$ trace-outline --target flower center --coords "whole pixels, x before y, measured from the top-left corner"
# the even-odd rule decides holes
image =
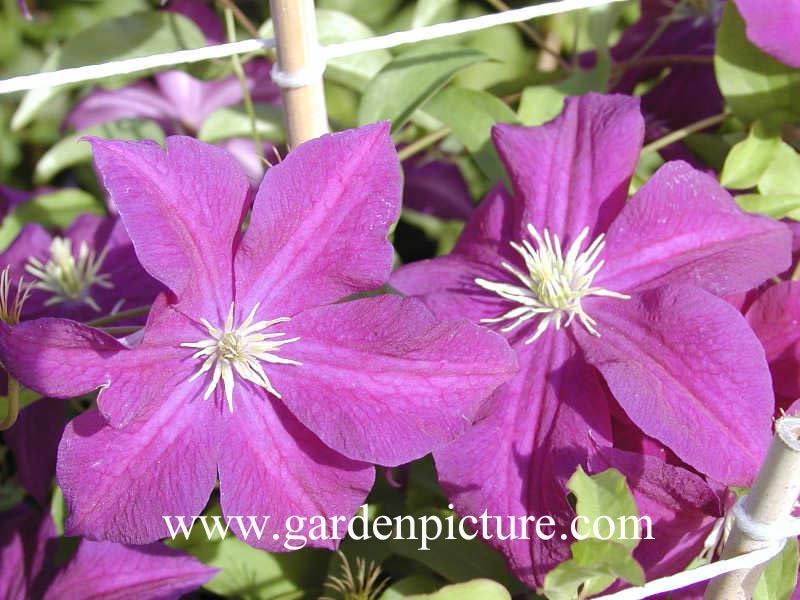
[[[214,327],[206,319],[200,319],[211,337],[195,342],[180,343],[182,347],[197,348],[191,358],[204,359],[201,367],[188,381],[193,381],[213,368],[210,382],[204,394],[204,399],[208,399],[222,380],[227,403],[231,414],[233,410],[233,391],[235,383],[234,372],[242,378],[259,386],[280,399],[280,394],[273,386],[260,363],[301,365],[302,363],[278,356],[276,353],[283,345],[300,340],[299,337],[281,340],[275,339],[287,335],[281,332],[267,333],[260,332],[278,323],[290,321],[287,316],[267,321],[252,322],[259,305],[255,305],[245,320],[238,327],[234,327],[234,304],[232,303],[224,325],[222,329]]]
[[[20,322],[22,309],[24,304],[29,297],[31,286],[31,282],[25,282],[22,277],[19,278],[13,298],[11,293],[10,266],[6,266],[0,273],[0,319],[10,325],[15,325]]]
[[[25,270],[37,279],[31,287],[48,292],[52,295],[45,303],[45,307],[61,303],[85,303],[97,312],[101,310],[88,291],[91,286],[96,285],[105,289],[113,289],[113,284],[110,280],[110,275],[99,272],[108,250],[104,248],[98,257],[83,241],[80,246],[77,261],[73,255],[71,240],[55,237],[49,247],[51,258],[45,263],[34,257],[29,258]]]
[[[523,240],[521,245],[513,242],[509,245],[522,256],[527,273],[505,262],[501,265],[517,278],[524,286],[488,281],[481,278],[474,279],[479,286],[517,304],[514,308],[496,318],[481,319],[486,323],[496,323],[512,321],[500,330],[506,333],[533,319],[540,318],[534,334],[524,342],[530,344],[543,334],[551,324],[558,330],[571,324],[576,317],[591,335],[600,336],[595,327],[596,323],[583,309],[581,302],[585,296],[602,296],[620,299],[630,299],[627,295],[592,286],[592,281],[604,264],[598,257],[605,245],[603,233],[598,237],[582,252],[581,247],[589,232],[589,227],[584,228],[570,246],[565,256],[562,252],[561,243],[557,235],[551,235],[545,228],[543,237],[532,225],[528,225],[528,230],[536,244],[536,248],[527,240]]]

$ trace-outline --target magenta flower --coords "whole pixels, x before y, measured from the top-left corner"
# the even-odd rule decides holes
[[[218,478],[222,510],[225,515],[271,515],[266,535],[253,544],[266,549],[282,549],[282,525],[288,516],[352,515],[373,485],[372,463],[392,466],[413,460],[453,440],[469,426],[481,401],[516,370],[513,353],[501,336],[465,321],[441,324],[419,300],[383,295],[339,302],[385,284],[394,252],[385,237],[400,208],[400,167],[385,123],[329,136],[303,144],[267,173],[255,199],[245,234],[239,234],[250,206],[247,180],[228,153],[189,138],[168,137],[166,153],[154,143],[93,140],[97,170],[132,239],[141,264],[172,292],[158,297],[141,336],[121,341],[70,320],[42,319],[0,329],[0,354],[5,365],[23,384],[48,396],[70,397],[99,387],[98,408],[70,422],[60,445],[57,476],[70,508],[68,532],[129,543],[145,543],[168,535],[163,515],[195,515],[201,513]],[[335,547],[334,539],[318,543]]]
[[[9,276],[12,296],[21,277],[27,284],[32,284],[30,299],[23,305],[22,318],[29,319],[44,316],[55,316],[87,321],[122,311],[149,305],[163,287],[142,269],[134,252],[133,246],[120,220],[86,214],[81,216],[60,235],[53,236],[36,223],[26,225],[12,244],[0,256],[0,268],[10,267]]]
[[[140,547],[134,547],[106,542],[81,541],[76,552],[65,565],[58,564],[56,558],[57,531],[49,514],[32,509],[23,504],[0,514],[0,589],[5,600],[84,598],[159,600],[176,599],[209,581],[217,571],[184,553],[156,543]]]
[[[772,0],[767,11],[762,0],[734,0],[746,24],[746,35],[753,44],[769,55],[786,64],[795,67],[800,67],[800,46],[798,42],[800,38],[800,0]]]
[[[434,454],[442,483],[461,514],[552,515],[563,525],[572,517],[563,483],[597,446],[610,445],[609,407],[615,401],[644,433],[653,437],[698,471],[726,484],[748,484],[769,442],[773,400],[763,349],[741,315],[717,295],[750,288],[788,266],[790,238],[787,227],[772,220],[743,213],[714,179],[679,162],[667,164],[626,204],[627,185],[638,159],[644,126],[636,98],[590,95],[568,100],[562,116],[539,128],[496,125],[493,138],[515,188],[511,197],[500,186],[484,200],[466,226],[451,255],[401,267],[390,281],[397,290],[421,297],[441,319],[464,315],[474,322],[490,324],[503,333],[517,351],[521,371],[491,397],[474,428],[452,445]],[[545,573],[568,555],[568,545],[557,537],[550,541],[490,541],[506,553],[516,573],[529,583],[540,584]],[[726,443],[709,445],[699,432],[712,432]]]

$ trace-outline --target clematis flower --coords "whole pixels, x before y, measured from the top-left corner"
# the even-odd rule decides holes
[[[750,288],[787,267],[791,237],[784,224],[743,213],[714,179],[680,162],[666,164],[626,203],[629,178],[637,163],[644,126],[635,97],[589,95],[568,100],[562,116],[537,129],[497,124],[492,135],[515,188],[511,197],[499,186],[474,212],[451,255],[400,267],[389,282],[398,290],[422,298],[440,319],[460,315],[497,328],[517,351],[521,371],[487,401],[476,425],[454,444],[434,453],[442,485],[461,514],[552,515],[566,533],[571,514],[564,483],[598,446],[611,446],[610,402],[617,402],[633,423],[697,471],[725,484],[746,485],[754,475],[770,439],[772,395],[763,349],[739,312],[717,296]],[[545,574],[568,555],[568,544],[557,535],[551,540],[488,540],[505,553],[516,573],[531,585],[540,585]],[[725,443],[710,445],[706,442],[709,431]]]
[[[22,277],[25,286],[31,284],[31,293],[22,310],[22,319],[31,319],[47,315],[86,321],[149,305],[163,287],[142,269],[134,252],[133,246],[120,220],[85,214],[80,216],[60,235],[53,236],[38,224],[32,223],[25,225],[13,243],[0,256],[0,268],[8,266],[12,295]],[[122,322],[128,323],[143,322],[141,318]]]
[[[234,75],[217,80],[203,82],[180,70],[169,70],[155,74],[153,83],[143,80],[115,90],[98,89],[90,93],[77,104],[66,118],[65,125],[80,131],[92,126],[125,118],[142,118],[155,121],[169,134],[184,134],[196,136],[209,115],[220,108],[240,104],[243,100],[242,82]],[[218,44],[225,41],[223,27],[216,14],[209,6],[195,0],[183,0],[170,3],[168,10],[182,14],[192,19],[204,33],[209,44]],[[254,102],[276,104],[280,98],[280,89],[269,79],[270,64],[257,58],[244,65],[246,85]],[[233,138],[218,143],[235,155],[255,186],[259,182],[265,170],[252,139]],[[265,144],[265,150],[271,152],[273,146]]]
[[[53,521],[48,514],[22,504],[0,515],[0,587],[6,600],[85,598],[164,600],[179,597],[194,590],[211,579],[216,570],[181,552],[157,543],[141,547],[134,547],[106,542],[81,541],[76,552],[66,564],[57,566],[56,557],[58,537]]]
[[[440,323],[420,301],[385,294],[338,302],[384,285],[389,274],[393,252],[385,237],[400,208],[400,166],[385,123],[328,136],[303,144],[267,173],[255,199],[245,234],[240,234],[249,205],[249,184],[230,154],[186,137],[168,137],[166,153],[155,143],[93,140],[97,170],[131,237],[142,266],[171,291],[157,298],[141,336],[120,340],[67,319],[40,319],[0,329],[0,356],[9,371],[25,385],[47,396],[70,397],[101,387],[95,409],[69,423],[59,449],[57,476],[69,506],[68,533],[128,543],[146,543],[168,535],[163,515],[200,515],[218,478],[224,515],[270,515],[265,536],[247,541],[267,550],[280,550],[287,516],[352,516],[369,491],[375,474],[369,463],[393,466],[413,460],[453,440],[467,429],[481,402],[516,370],[513,353],[501,336],[468,322]],[[338,540],[326,539],[312,543],[333,548]]]
[[[753,44],[769,55],[786,64],[795,67],[800,67],[800,48],[797,43],[800,38],[800,0],[775,0],[769,4],[769,10],[765,10],[764,4],[758,0],[734,0],[746,24],[746,35]]]

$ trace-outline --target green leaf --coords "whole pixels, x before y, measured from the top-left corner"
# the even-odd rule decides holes
[[[378,50],[345,57],[338,58],[328,61],[324,79],[362,93],[367,85],[384,66],[391,61],[393,55],[387,50]],[[326,45],[373,37],[376,33],[361,21],[349,14],[335,10],[317,8],[316,13],[316,21],[319,43]],[[274,36],[274,26],[270,19],[259,30],[260,37],[269,38]]]
[[[218,595],[246,600],[262,600],[273,599],[290,600],[317,596],[322,587],[323,579],[330,554],[326,551],[307,548],[287,553],[269,553],[255,548],[239,540],[230,533],[223,539],[216,537],[208,540],[202,527],[195,527],[187,541],[182,535],[169,542],[170,546],[184,550],[208,565],[220,569],[219,573],[203,587]],[[221,514],[217,505],[208,510],[206,514],[212,516]]]
[[[783,110],[796,117],[800,114],[800,70],[794,69],[766,55],[749,42],[745,34],[745,25],[733,2],[726,4],[721,24],[717,32],[716,53],[714,61],[717,80],[725,99],[735,115],[748,122],[753,121],[772,112]]]
[[[758,181],[758,190],[763,194],[769,195],[788,194],[795,195],[800,194],[800,155],[792,146],[780,141],[769,165]]]
[[[494,581],[483,579],[477,579],[468,582],[446,586],[440,590],[434,593],[408,596],[408,600],[472,600],[479,598],[482,600],[511,600],[511,596],[507,590],[501,585]]]
[[[252,134],[252,129],[250,117],[242,105],[220,108],[209,115],[198,134],[198,139],[210,143],[232,138],[240,137],[249,138]],[[281,107],[269,104],[253,104],[256,121],[256,128],[262,140],[278,143],[285,142],[285,130],[283,120],[283,111]]]
[[[720,177],[720,183],[725,187],[731,189],[744,189],[755,187],[773,159],[781,143],[780,131],[765,125],[764,121],[758,120],[753,125],[746,139],[733,146],[725,161]]]
[[[459,70],[486,59],[484,54],[476,50],[461,48],[449,48],[431,49],[427,48],[422,51],[415,50],[402,54],[386,65],[366,87],[359,108],[359,123],[364,124],[387,119],[392,120],[392,131],[396,132],[411,116],[414,112],[452,77]]]
[[[26,388],[21,388],[19,396],[19,406],[20,410],[25,407],[42,398],[40,394],[34,392]],[[0,419],[5,418],[8,413],[8,396],[0,396]]]
[[[649,532],[640,530],[637,507],[623,475],[613,468],[589,477],[580,466],[568,482],[567,487],[577,496],[576,512],[579,517],[586,517],[578,520],[576,529],[579,535],[614,541],[631,550],[637,546],[640,537]]]
[[[387,588],[379,597],[378,600],[399,600],[406,599],[414,595],[435,592],[441,587],[441,581],[425,575],[414,575],[401,580]]]
[[[504,175],[505,171],[491,140],[491,128],[497,123],[518,123],[517,117],[511,109],[496,97],[486,92],[471,90],[454,86],[448,86],[429,101],[425,106],[425,111],[449,127],[456,138],[465,146],[481,169],[492,182],[500,181]]]
[[[104,206],[93,196],[77,188],[67,188],[56,191],[39,195],[22,204],[18,205],[0,224],[0,250],[5,249],[16,237],[19,232],[26,223],[37,222],[46,228],[51,227],[66,228],[79,215],[87,212],[101,215],[105,213]]]
[[[800,193],[795,194],[779,194],[773,195],[751,194],[744,194],[733,197],[742,210],[752,213],[762,214],[776,219],[789,218],[796,220],[800,220]]]
[[[454,20],[458,17],[457,7],[458,3],[457,0],[418,0],[415,6],[412,19],[411,28],[414,29],[427,26],[438,23]]]
[[[527,126],[536,126],[546,123],[559,115],[563,111],[564,101],[568,94],[560,90],[557,86],[547,85],[538,85],[525,88],[520,99],[518,114],[520,121]]]
[[[634,585],[644,585],[645,578],[643,570],[631,555],[628,548],[619,543],[594,539],[586,539],[574,543],[571,547],[573,558],[560,564],[545,576],[544,591],[550,600],[573,600],[602,592],[618,578],[622,579]]]
[[[798,543],[797,538],[790,538],[780,554],[768,563],[758,582],[754,591],[753,600],[789,600],[792,596],[797,583],[798,573]]]
[[[452,517],[452,513],[442,510],[435,510],[427,512],[420,511],[412,513],[417,529],[417,538],[421,538],[421,527],[420,518],[427,515],[438,518],[442,524],[442,535],[427,542],[429,550],[420,550],[422,539],[401,539],[396,533],[388,541],[391,549],[395,554],[420,562],[450,582],[458,583],[469,581],[475,578],[486,578],[499,582],[515,593],[525,589],[509,572],[502,556],[478,539],[465,539],[458,536],[459,519],[455,518],[454,523],[455,539],[447,539],[448,517]],[[402,533],[408,537],[408,525],[403,525]],[[436,530],[435,524],[431,522],[429,531],[433,534]]]
[[[203,34],[193,21],[177,13],[147,11],[107,20],[81,31],[66,42],[50,56],[43,67],[44,71],[88,65],[204,46],[206,42]],[[42,88],[28,92],[23,99],[12,120],[12,129],[17,130],[27,125],[53,98],[69,86],[55,88]],[[134,77],[143,77],[141,72]],[[115,78],[118,85],[121,81]]]
[[[317,0],[317,9],[335,10],[352,16],[365,23],[372,28],[378,28],[396,13],[403,0],[381,0],[379,3],[374,0]]]
[[[48,150],[37,163],[34,173],[34,180],[38,185],[47,182],[62,170],[92,160],[92,151],[89,143],[79,141],[86,136],[93,136],[105,139],[117,139],[132,140],[153,139],[163,144],[165,137],[163,130],[154,122],[141,119],[125,119],[93,126],[62,139]]]

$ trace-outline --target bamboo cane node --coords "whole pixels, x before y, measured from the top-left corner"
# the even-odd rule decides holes
[[[747,499],[749,495],[744,495],[733,506],[732,511],[737,528],[748,538],[754,541],[762,542],[779,543],[783,546],[789,538],[800,535],[800,519],[790,517],[769,523],[756,520],[748,513]]]

